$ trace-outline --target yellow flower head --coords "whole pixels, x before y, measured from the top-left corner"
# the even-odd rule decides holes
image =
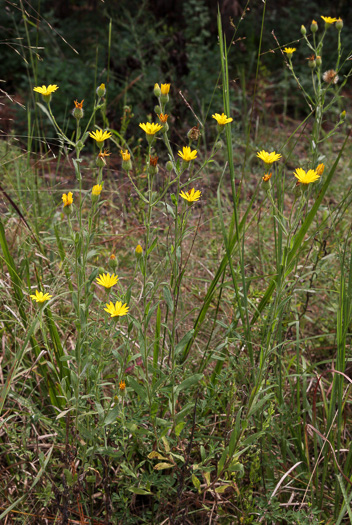
[[[222,126],[233,121],[233,118],[228,118],[223,112],[221,115],[217,113],[214,114],[216,115],[212,115],[212,119],[213,118],[217,121],[218,125]]]
[[[143,250],[142,246],[138,244],[135,250],[136,255],[142,255],[143,251]]]
[[[287,48],[285,47],[283,51],[289,56],[291,56],[296,50],[296,48],[289,48],[291,47]]]
[[[94,186],[93,185],[92,191],[92,195],[95,196],[99,196],[102,190],[102,185],[98,184]]]
[[[52,296],[52,295],[47,294],[49,293],[43,294],[43,293],[36,290],[35,293],[35,295],[30,295],[31,298],[38,303],[43,303],[53,297]]]
[[[269,174],[265,174],[262,178],[263,182],[267,182],[271,179],[272,175],[272,173],[267,173]]]
[[[123,151],[122,149],[121,153],[123,161],[129,161],[131,157],[130,152],[129,154],[128,150]]]
[[[197,158],[197,150],[195,150],[191,151],[191,148],[188,146],[184,146],[182,153],[179,149],[178,154],[185,162],[189,162],[194,159]]]
[[[83,107],[83,105],[84,99],[80,102],[79,103],[76,99],[74,102],[75,106],[75,108],[80,109],[84,108]]]
[[[172,84],[161,84],[161,94],[164,95],[168,95],[170,90],[170,85]]]
[[[45,96],[51,95],[54,92],[59,88],[57,85],[49,85],[48,87],[44,85],[40,87],[34,87],[33,90],[34,91],[39,93]]]
[[[107,312],[111,315],[112,319],[114,317],[127,315],[129,308],[126,304],[122,305],[122,302],[118,301],[114,305],[111,301],[109,304],[106,304],[106,308],[103,310]]]
[[[68,194],[64,194],[62,195],[62,199],[64,206],[64,207],[69,206],[73,203],[73,194],[72,192],[68,192]]]
[[[325,167],[323,163],[322,163],[320,164],[319,164],[315,170],[317,174],[317,175],[321,176],[323,174]]]
[[[101,143],[105,141],[107,139],[111,137],[111,133],[107,131],[98,130],[89,133],[89,136],[95,140],[96,140],[97,143]]]
[[[257,157],[264,161],[264,163],[269,165],[273,163],[281,158],[281,154],[278,154],[274,152],[269,153],[263,150],[259,152],[257,152]]]
[[[165,123],[166,123],[169,115],[167,114],[160,113],[158,116],[160,121],[160,122]]]
[[[201,196],[201,191],[193,189],[189,190],[185,193],[182,190],[181,193],[179,195],[184,199],[190,203],[195,202],[199,200]]]
[[[314,182],[320,178],[320,174],[318,174],[316,170],[311,169],[306,172],[301,168],[297,168],[295,172],[294,173],[295,176],[301,184],[308,184]]]
[[[119,382],[119,387],[120,391],[124,391],[126,387],[126,385],[125,380],[124,382],[123,380]]]
[[[140,123],[139,126],[144,130],[147,135],[154,135],[163,128],[162,127],[162,126],[158,124],[153,123],[149,123],[143,124],[145,123]]]
[[[108,289],[115,285],[118,281],[118,276],[113,273],[111,276],[108,272],[107,274],[102,274],[97,278],[96,282],[101,285],[107,289]]]
[[[327,17],[321,16],[321,17],[324,21],[326,24],[330,25],[334,23],[338,20],[337,18]]]

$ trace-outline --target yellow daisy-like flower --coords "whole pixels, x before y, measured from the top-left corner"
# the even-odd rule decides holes
[[[201,191],[193,189],[189,190],[185,193],[182,190],[181,193],[179,195],[184,199],[190,203],[195,202],[199,200],[201,196]]]
[[[34,87],[33,90],[34,91],[39,93],[45,96],[51,95],[54,92],[60,88],[56,85],[49,85],[48,87],[44,85],[40,86],[42,87]]]
[[[285,47],[283,51],[289,56],[291,56],[296,50],[296,48],[289,48],[291,47],[287,48]]]
[[[129,161],[131,157],[130,152],[129,154],[128,150],[123,151],[122,149],[121,153],[123,161]]]
[[[334,23],[338,20],[337,18],[327,17],[321,16],[321,17],[324,21],[326,24],[330,25]]]
[[[182,153],[179,149],[178,154],[185,162],[189,162],[194,159],[197,158],[197,150],[195,150],[191,151],[191,148],[188,146],[184,146]]]
[[[139,256],[143,254],[143,250],[142,246],[138,244],[135,249],[135,252],[137,256]]]
[[[161,84],[160,90],[161,88],[161,94],[164,95],[168,95],[170,90],[170,85],[172,84]]]
[[[106,131],[99,130],[91,132],[90,131],[89,136],[92,138],[98,143],[103,143],[104,141],[112,136],[110,132]]]
[[[217,113],[214,114],[216,115],[212,115],[212,119],[213,118],[217,121],[218,125],[222,126],[233,121],[233,118],[232,118],[227,117],[223,112],[221,115]]]
[[[107,289],[108,289],[115,285],[118,281],[118,276],[113,273],[111,276],[108,272],[107,274],[102,274],[97,278],[96,282],[101,285]]]
[[[106,304],[106,308],[104,308],[104,311],[108,312],[110,314],[112,318],[115,317],[127,315],[129,308],[126,304],[122,305],[122,302],[118,301],[114,305],[111,301],[109,304]]]
[[[72,192],[68,192],[68,194],[64,194],[62,195],[62,199],[64,206],[64,207],[69,206],[73,203],[73,194]]]
[[[274,163],[274,162],[278,160],[282,157],[281,154],[278,154],[274,152],[269,153],[263,150],[259,152],[257,152],[257,157],[264,161],[264,163],[270,165]]]
[[[139,126],[144,130],[147,135],[154,135],[159,131],[161,130],[163,126],[160,125],[155,123],[149,123],[143,124],[145,123],[140,123]]]
[[[102,185],[98,184],[94,186],[93,185],[92,191],[92,195],[95,196],[99,196],[102,190]]]
[[[301,168],[297,168],[295,172],[294,171],[294,175],[298,180],[301,184],[308,184],[314,182],[320,178],[320,174],[318,174],[316,170],[311,169],[306,172]]]
[[[53,297],[53,296],[48,294],[48,293],[43,294],[43,292],[39,292],[37,289],[35,292],[35,295],[30,295],[31,298],[38,303],[43,303]]]

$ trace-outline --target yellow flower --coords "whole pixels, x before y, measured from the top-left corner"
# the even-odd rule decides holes
[[[257,157],[266,162],[264,163],[269,165],[273,163],[281,158],[281,154],[278,154],[274,152],[269,153],[263,150],[259,152],[257,152]]]
[[[51,95],[54,92],[59,88],[57,85],[49,85],[48,87],[44,85],[40,87],[34,87],[33,90],[34,91],[39,93],[45,96]]]
[[[218,125],[222,126],[233,121],[233,118],[228,118],[223,112],[221,115],[217,113],[214,114],[216,115],[212,115],[212,119],[213,118],[217,121]]]
[[[143,251],[143,250],[142,246],[138,244],[135,250],[136,255],[138,256],[142,255]]]
[[[123,151],[122,149],[121,153],[123,161],[129,161],[131,157],[130,152],[129,154],[128,150]]]
[[[64,194],[62,195],[62,199],[64,206],[64,207],[69,206],[73,203],[73,194],[72,192],[68,192],[68,194]]]
[[[191,151],[191,148],[188,146],[184,147],[182,153],[179,149],[178,154],[185,162],[189,162],[194,159],[197,158],[197,150],[195,150]]]
[[[101,285],[107,289],[108,289],[115,285],[118,281],[118,276],[113,273],[111,276],[108,272],[107,274],[102,274],[97,278],[96,282]]]
[[[52,296],[47,293],[43,294],[43,293],[36,290],[35,293],[35,295],[30,295],[31,298],[38,303],[44,303],[44,302],[49,300]]]
[[[321,16],[321,17],[324,21],[325,23],[329,25],[334,23],[338,20],[337,18],[327,17]]]
[[[122,305],[122,302],[118,301],[117,301],[115,305],[111,302],[108,304],[106,304],[106,308],[103,310],[107,312],[111,315],[112,319],[114,317],[127,315],[129,308],[126,304]]]
[[[162,126],[158,124],[153,123],[149,123],[143,124],[145,123],[140,123],[139,126],[144,130],[147,135],[154,135],[163,128],[162,127]]]
[[[96,184],[98,185],[93,186],[92,191],[92,195],[95,196],[99,196],[102,190],[102,185]]]
[[[168,95],[170,88],[170,84],[161,84],[161,94],[164,95]]]
[[[105,140],[111,137],[111,133],[107,131],[98,130],[89,133],[89,136],[95,140],[96,140],[97,143],[101,143]]]
[[[186,200],[190,203],[195,202],[199,200],[201,196],[201,191],[193,189],[189,190],[185,193],[182,190],[180,194],[179,194],[182,198]]]
[[[323,163],[319,164],[315,170],[317,174],[317,175],[321,176],[323,174],[324,170],[325,167]]]
[[[301,184],[308,184],[314,182],[320,178],[320,174],[318,174],[316,170],[311,169],[306,172],[301,168],[297,168],[295,172],[294,173],[295,176]]]
[[[119,382],[119,387],[120,391],[124,391],[126,387],[126,385],[125,380],[124,382],[123,380]]]
[[[296,48],[289,48],[291,47],[287,48],[285,47],[283,51],[290,57],[296,50]]]

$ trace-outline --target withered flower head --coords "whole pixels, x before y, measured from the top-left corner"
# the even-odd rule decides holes
[[[338,82],[339,78],[337,72],[334,70],[333,69],[326,71],[323,75],[323,79],[326,83],[331,84],[335,84]]]
[[[157,165],[158,160],[158,156],[157,155],[153,157],[150,154],[150,165],[154,167],[158,166]]]
[[[75,106],[75,108],[82,109],[83,107],[83,105],[84,99],[80,102],[79,103],[76,99],[74,102]]]
[[[188,131],[187,135],[189,139],[193,141],[197,141],[200,135],[199,125],[193,127]]]
[[[160,113],[158,116],[160,121],[163,123],[166,123],[169,115],[167,114]]]

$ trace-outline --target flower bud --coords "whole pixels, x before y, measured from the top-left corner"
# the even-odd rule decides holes
[[[321,56],[318,56],[317,54],[316,59],[316,66],[320,67],[322,64],[322,60]]]
[[[102,190],[102,185],[100,184],[96,184],[98,185],[93,186],[91,194],[91,198],[93,203],[98,201],[100,195]]]
[[[161,95],[160,99],[162,103],[162,104],[166,104],[169,100],[169,96],[170,84],[161,84]]]
[[[161,90],[160,87],[158,83],[155,83],[154,88],[154,95],[159,98],[161,94]]]
[[[340,121],[343,122],[345,120],[346,116],[346,112],[345,110],[341,112],[340,117]]]
[[[343,22],[341,18],[338,18],[338,19],[335,24],[336,29],[339,31],[341,31],[343,27]]]
[[[118,266],[118,262],[116,256],[113,254],[111,254],[109,258],[108,265],[111,270],[116,270],[117,266]]]
[[[303,25],[301,25],[301,33],[304,37],[305,36],[307,31],[306,30],[305,26]]]
[[[316,33],[318,30],[318,25],[316,21],[314,20],[313,19],[310,27],[310,28],[312,32],[312,33]]]
[[[135,254],[137,258],[140,258],[141,257],[143,253],[143,249],[141,245],[138,244],[136,248],[135,249]]]
[[[105,85],[103,82],[97,89],[96,92],[99,98],[101,98],[106,94],[106,90]]]
[[[131,156],[127,149],[124,152],[122,149],[121,153],[123,161],[122,163],[122,167],[125,171],[129,171],[133,169],[132,168]]]
[[[224,145],[224,143],[221,139],[219,140],[215,143],[214,148],[216,151],[222,149]]]
[[[161,111],[161,109],[159,105],[156,105],[154,108],[154,112],[158,115],[160,115]]]
[[[173,165],[171,161],[169,161],[166,163],[166,167],[167,171],[171,172],[173,169]]]

